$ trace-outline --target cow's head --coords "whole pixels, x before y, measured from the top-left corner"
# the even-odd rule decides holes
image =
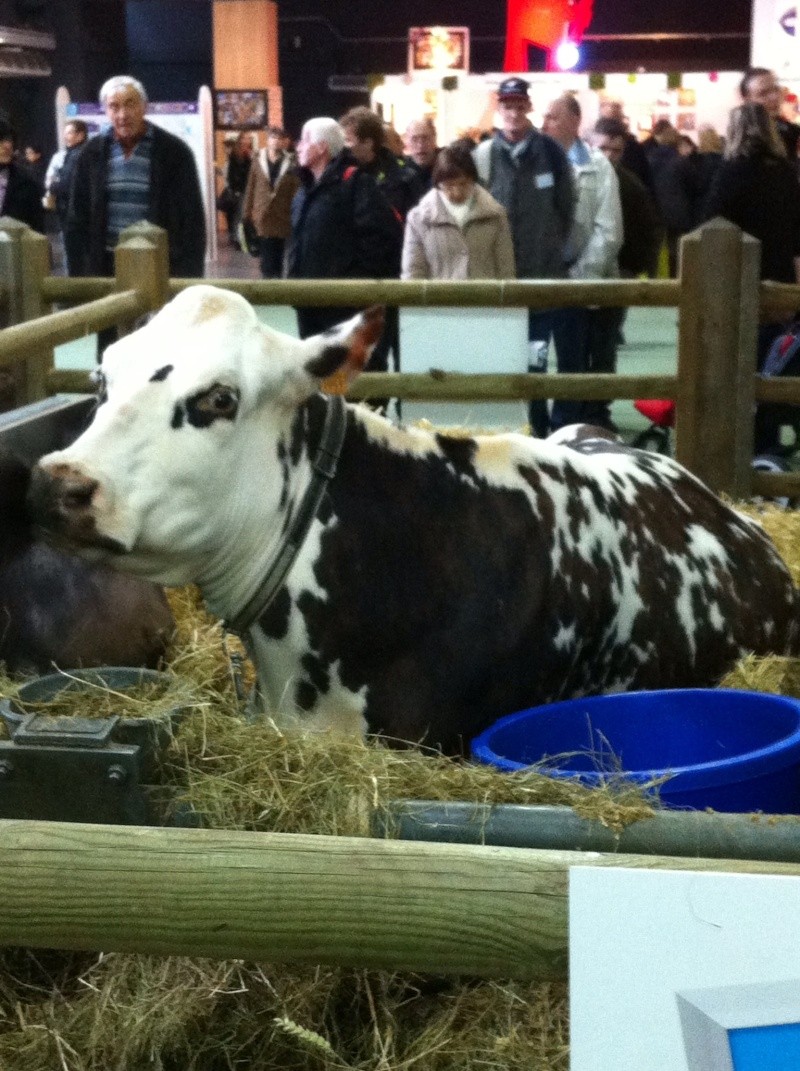
[[[202,284],[185,290],[143,327],[107,349],[100,371],[101,399],[92,424],[70,448],[44,456],[34,472],[30,501],[38,524],[89,557],[113,559],[118,566],[166,584],[183,583],[221,569],[220,548],[256,538],[257,530],[265,546],[273,537],[278,501],[286,495],[287,458],[292,454],[292,431],[299,408],[332,374],[352,378],[363,368],[382,329],[382,310],[371,310],[319,336],[300,341],[260,325],[253,309],[240,295]]]

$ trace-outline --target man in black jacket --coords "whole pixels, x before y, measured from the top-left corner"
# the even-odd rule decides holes
[[[340,124],[344,132],[345,145],[354,163],[373,177],[386,198],[404,223],[408,213],[419,201],[426,191],[424,181],[417,168],[404,158],[395,154],[386,146],[384,125],[379,116],[366,107],[362,106],[351,109],[341,118]],[[400,264],[398,255],[397,274],[399,278]]]
[[[42,204],[42,191],[37,182],[25,167],[15,162],[14,155],[16,140],[15,130],[7,119],[0,117],[0,215],[11,217],[44,234],[44,212]]]
[[[426,191],[425,181],[418,169],[402,156],[395,155],[386,144],[384,124],[378,115],[364,105],[349,110],[339,122],[344,132],[346,149],[353,163],[373,178],[392,208],[399,222],[404,225],[408,213],[420,200]],[[393,354],[393,368],[400,370],[399,309],[390,306],[386,311],[384,332],[372,356],[372,367],[388,369],[390,349]],[[391,274],[393,278],[400,278],[402,246],[402,234],[396,248],[396,258]]]
[[[146,121],[147,94],[140,82],[128,76],[117,76],[105,82],[99,94],[111,128],[89,140],[75,165],[65,235],[76,258],[75,275],[111,275],[114,269],[113,254],[120,232],[127,226],[144,219],[165,229],[168,234],[170,274],[176,277],[203,277],[206,240],[205,219],[197,170],[192,152],[180,138]]]
[[[745,71],[739,86],[742,101],[762,104],[775,122],[789,160],[797,167],[798,149],[800,142],[800,126],[784,118],[781,113],[784,97],[784,92],[773,71],[763,67],[752,67]]]
[[[287,259],[287,277],[304,279],[342,279],[389,278],[393,276],[402,243],[402,226],[372,177],[352,163],[345,152],[344,133],[333,118],[320,117],[309,120],[303,127],[297,150],[301,186],[292,202],[292,226]],[[297,307],[298,329],[302,338],[317,334],[355,314],[355,308],[331,307]]]
[[[49,164],[45,178],[45,197],[49,208],[54,208],[64,240],[64,252],[68,276],[76,274],[78,259],[74,254],[67,239],[67,220],[72,182],[76,163],[86,143],[88,135],[87,123],[78,119],[70,119],[63,127],[64,148],[54,154]]]

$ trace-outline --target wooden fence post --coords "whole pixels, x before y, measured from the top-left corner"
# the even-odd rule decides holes
[[[49,240],[44,235],[29,229],[20,236],[20,263],[22,290],[22,314],[24,322],[43,316],[47,310],[42,295],[42,282],[49,275],[51,264]],[[26,356],[23,366],[25,373],[25,402],[37,401],[48,395],[48,377],[54,366],[54,352],[51,346]]]
[[[135,290],[141,294],[144,306],[143,312],[155,311],[168,300],[169,267],[166,232],[149,224],[135,224],[123,231],[115,251],[115,287],[116,291]],[[126,333],[132,329],[133,323],[120,325],[120,334]]]
[[[717,218],[684,238],[681,243],[681,279],[676,426],[676,458],[713,489],[741,498],[750,490],[750,463],[752,452],[755,359],[758,317],[758,243],[746,239],[734,224]]]
[[[26,225],[10,217],[0,217],[0,270],[5,292],[5,300],[2,315],[3,327],[21,323],[25,320],[21,239],[27,229]],[[0,412],[23,404],[27,399],[27,378],[24,359],[5,369],[0,374]]]

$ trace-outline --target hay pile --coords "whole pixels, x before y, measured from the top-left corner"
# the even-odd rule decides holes
[[[259,1071],[357,1069],[361,1071],[567,1071],[567,985],[436,979],[406,974],[322,968],[288,969],[271,965],[122,955],[85,955],[11,949],[0,955],[0,1070],[5,1071]],[[618,829],[650,812],[637,791],[620,785],[594,791],[533,773],[506,775],[416,751],[392,751],[381,746],[283,734],[270,725],[245,721],[235,678],[219,626],[204,614],[192,590],[171,594],[180,626],[169,667],[180,675],[189,711],[163,761],[163,780],[213,827],[367,836],[372,809],[395,798],[567,804]],[[745,659],[725,684],[800,695],[800,664],[788,659]],[[761,518],[800,577],[800,516],[767,509]],[[7,695],[14,683],[5,681],[0,688]]]

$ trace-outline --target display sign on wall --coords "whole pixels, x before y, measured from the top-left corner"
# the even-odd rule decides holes
[[[408,62],[409,74],[418,71],[457,71],[467,73],[469,69],[469,29],[465,27],[434,27],[412,27],[409,31],[409,47]]]
[[[215,127],[221,130],[259,130],[268,126],[269,105],[267,90],[221,90],[214,91],[215,111]]]

